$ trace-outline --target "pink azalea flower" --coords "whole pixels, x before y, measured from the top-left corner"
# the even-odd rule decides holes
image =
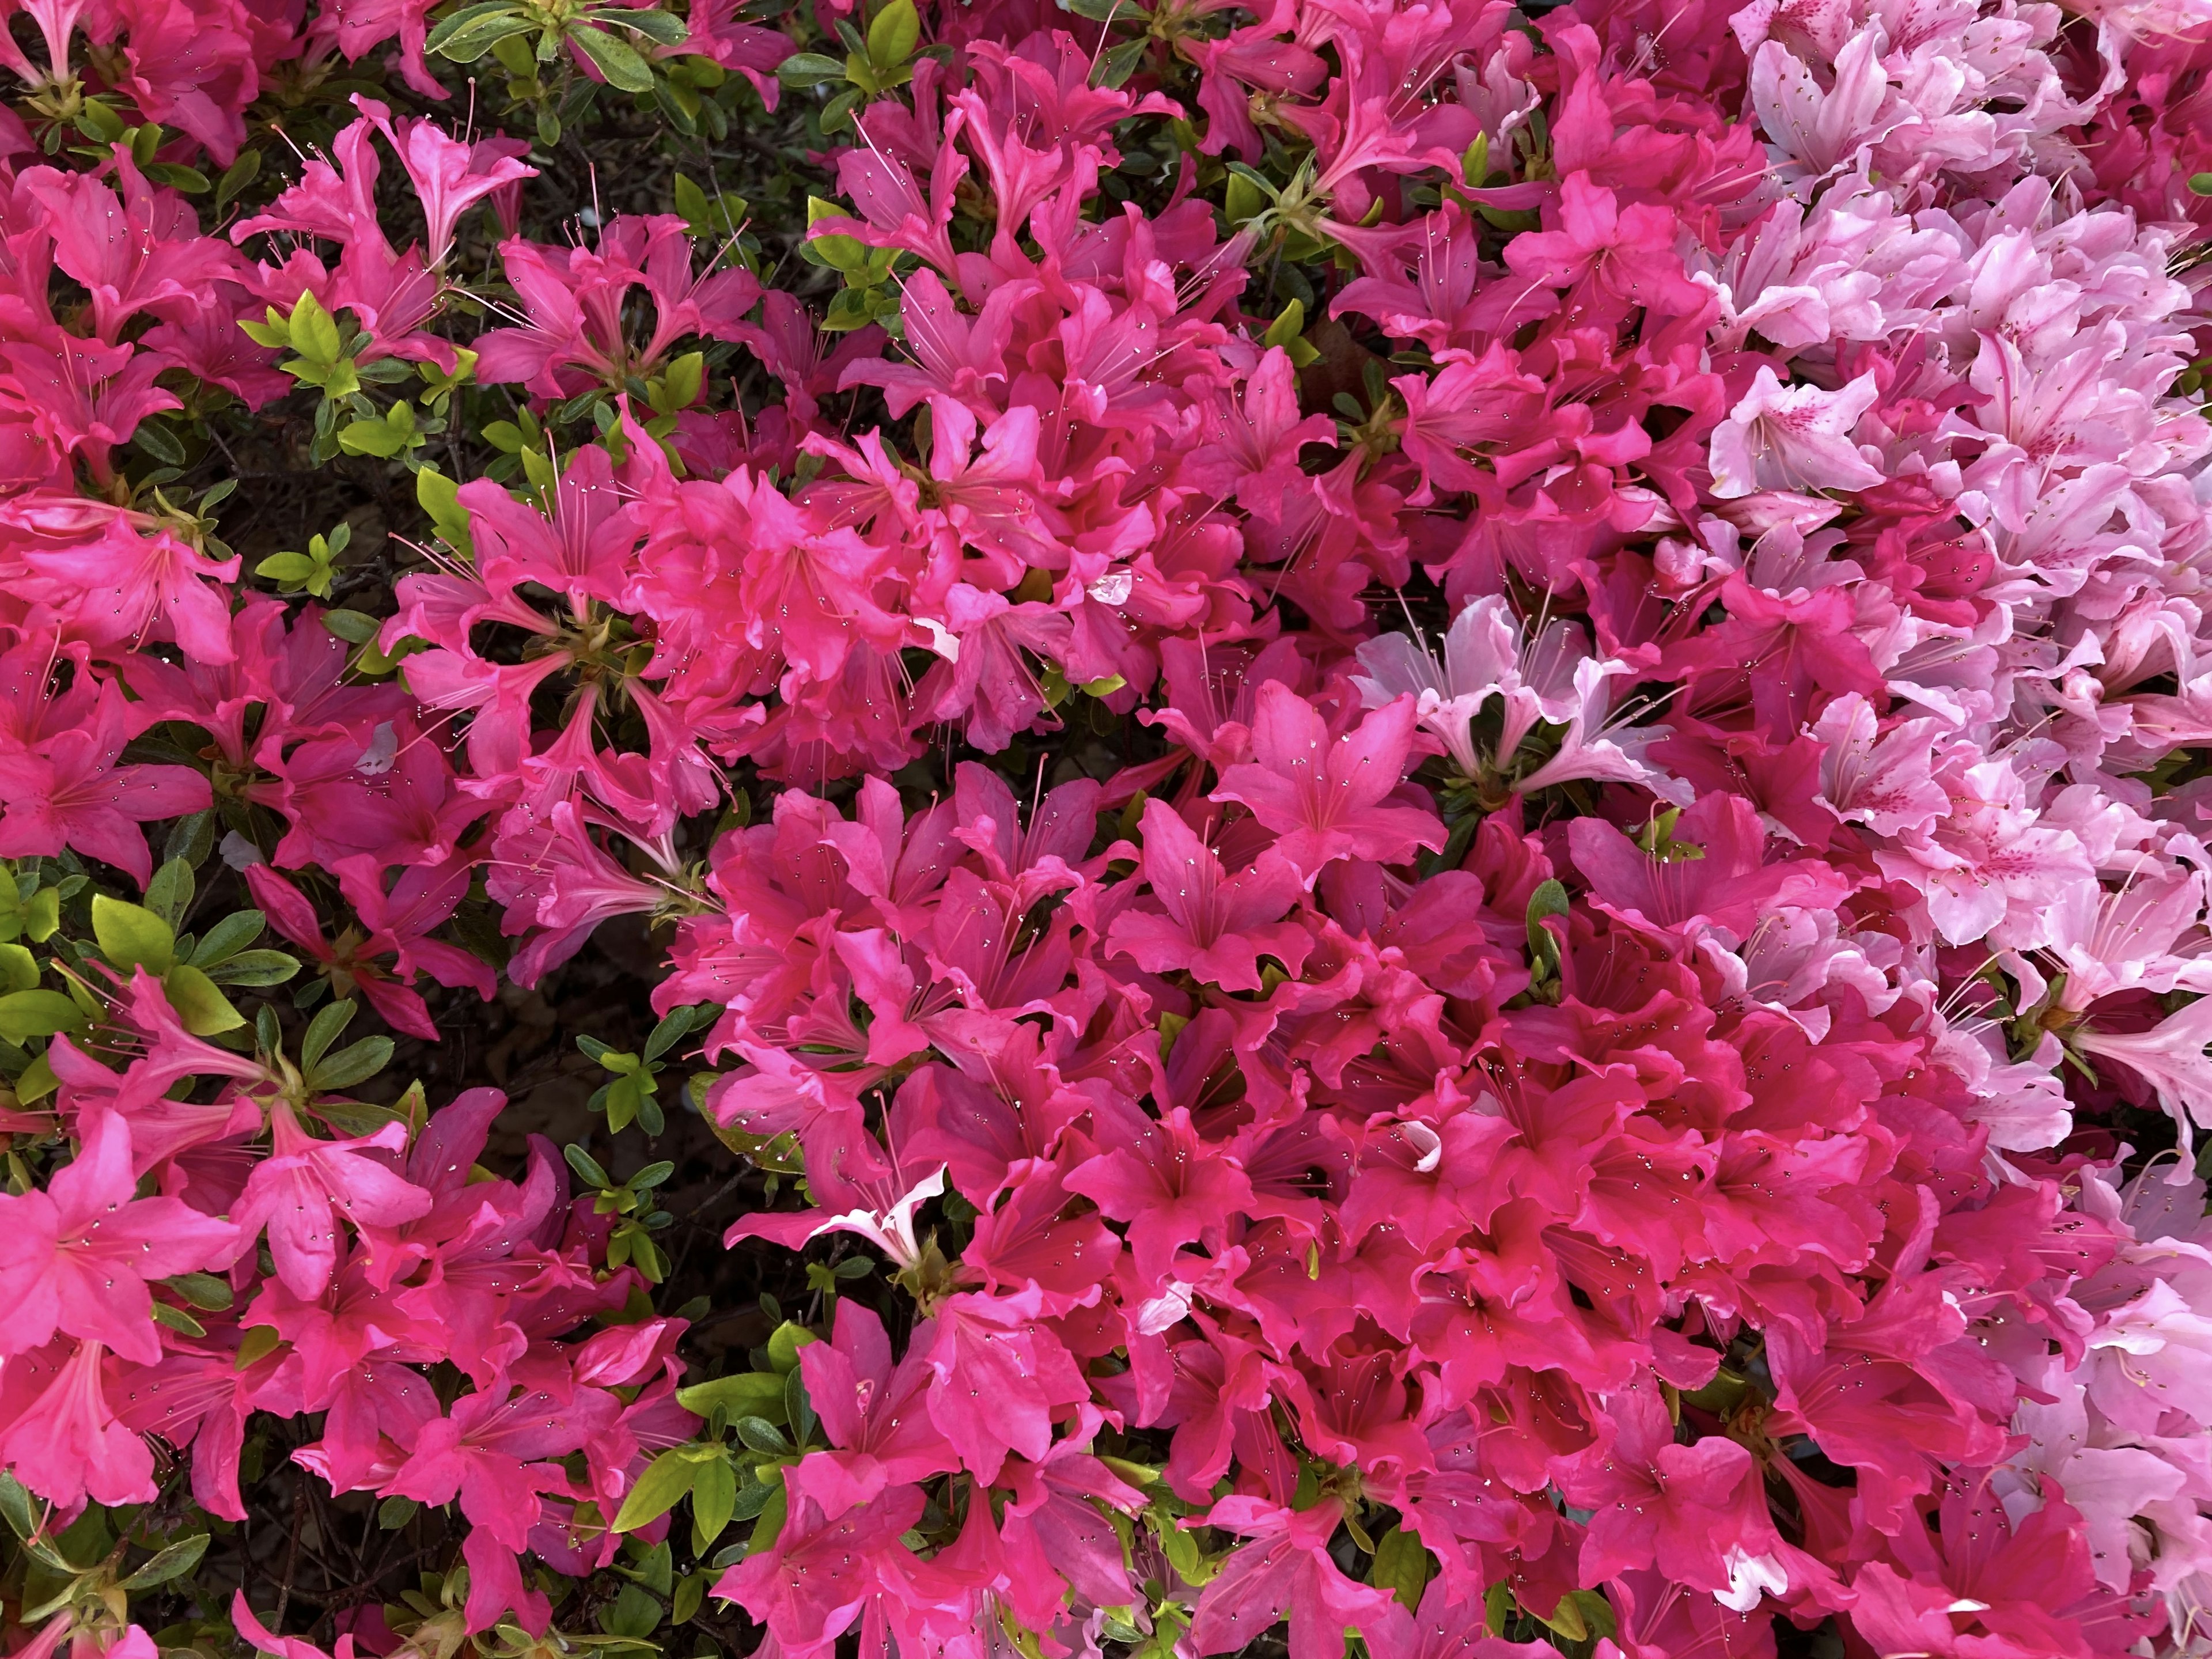
[[[0,1340],[0,1354],[19,1354],[46,1345],[57,1329],[106,1346],[122,1357],[150,1364],[161,1356],[148,1282],[228,1263],[239,1235],[231,1224],[201,1214],[173,1197],[137,1198],[129,1127],[122,1116],[110,1111],[85,1121],[80,1153],[41,1190],[0,1198],[0,1291],[12,1310]]]
[[[1443,846],[1443,826],[1430,812],[1389,802],[1401,777],[1417,714],[1414,701],[1407,696],[1365,715],[1355,728],[1332,738],[1318,710],[1278,682],[1259,688],[1253,726],[1254,761],[1225,770],[1214,796],[1242,804],[1279,837],[1274,848],[1310,885],[1325,865],[1340,857],[1362,857],[1391,864],[1409,859],[1418,848]]]
[[[1881,483],[1882,476],[1851,441],[1850,434],[1880,393],[1871,376],[1863,376],[1835,392],[1806,382],[1784,388],[1771,368],[1761,367],[1748,393],[1732,408],[1727,421],[1713,431],[1710,458],[1715,495],[1727,500],[1768,490],[1861,490]]]
[[[255,1168],[232,1218],[249,1245],[265,1229],[279,1278],[299,1297],[318,1297],[331,1280],[337,1258],[339,1214],[357,1224],[392,1226],[428,1211],[432,1198],[368,1152],[397,1151],[407,1144],[404,1126],[389,1122],[368,1137],[319,1141],[301,1127],[289,1103],[279,1100],[270,1111],[273,1154]]]

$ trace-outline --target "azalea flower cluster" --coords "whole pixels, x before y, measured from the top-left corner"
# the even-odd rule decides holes
[[[13,1653],[521,1654],[662,1644],[697,1619],[769,1656],[1238,1653],[1286,1624],[1290,1659],[2202,1654],[2212,1649],[2212,1231],[2193,1137],[2212,1123],[2212,615],[2211,18],[2191,0],[1423,0],[689,7],[31,0],[0,40],[0,1512],[21,1543],[3,1583]],[[484,1166],[504,1094],[402,1088],[403,1058],[591,962],[617,927],[655,941],[649,1037],[630,1054],[588,1040],[608,1140]],[[459,1542],[417,1590],[341,1599],[286,1634],[291,1583],[195,1581],[211,1531],[254,1522],[256,1424],[282,1421],[296,1478],[396,1528],[455,1505]],[[718,1376],[668,1296],[659,1139],[690,1114],[747,1193],[728,1248],[801,1256],[811,1294]],[[796,124],[813,178],[785,221],[679,177],[670,212],[552,201],[599,121],[664,124],[678,154],[747,122]],[[268,482],[231,453],[249,438],[380,485],[417,514],[393,579],[349,562],[350,522],[251,563],[218,533]],[[190,1617],[150,1635],[131,1601],[160,1593]]]

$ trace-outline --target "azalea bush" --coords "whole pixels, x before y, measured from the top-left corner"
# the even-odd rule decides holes
[[[1900,1659],[2212,1654],[2212,1229],[2193,1132],[2212,1123],[2212,16],[2197,0],[0,0],[0,1645],[12,1659]]]

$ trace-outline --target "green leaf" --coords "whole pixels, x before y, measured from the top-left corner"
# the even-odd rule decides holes
[[[240,1027],[246,1022],[242,1015],[204,972],[185,963],[173,966],[162,978],[164,994],[186,1030],[195,1036],[205,1036]]]
[[[778,1373],[787,1374],[797,1367],[799,1349],[818,1340],[811,1331],[794,1322],[785,1321],[772,1333],[766,1346],[771,1364]]]
[[[1267,209],[1270,198],[1264,190],[1243,172],[1232,172],[1228,178],[1224,198],[1224,214],[1231,227],[1238,226],[1259,216]]]
[[[28,1540],[38,1532],[40,1522],[34,1502],[27,1490],[9,1474],[0,1472],[0,1517],[19,1540]]]
[[[181,927],[196,892],[196,883],[191,863],[180,857],[167,860],[155,872],[145,890],[143,903],[173,930]]]
[[[41,989],[28,989],[0,996],[0,1039],[19,1045],[33,1037],[50,1036],[60,1032],[81,1030],[89,1024],[88,1018],[70,998],[56,992]]]
[[[17,906],[9,920],[16,930],[34,943],[43,943],[58,931],[60,894],[58,888],[50,886],[42,889],[26,901],[18,898]],[[19,896],[21,890],[19,880],[17,890]]]
[[[1514,1606],[1509,1585],[1502,1580],[1489,1586],[1485,1594],[1485,1620],[1486,1631],[1493,1639],[1504,1637]]]
[[[732,1426],[742,1445],[764,1456],[781,1457],[789,1455],[793,1449],[791,1444],[775,1427],[760,1417],[739,1416],[733,1420]]]
[[[358,611],[339,609],[324,612],[321,620],[325,630],[339,639],[353,645],[366,645],[380,633],[382,625],[378,619]]]
[[[754,1522],[781,1491],[780,1469],[776,1480],[764,1483],[748,1478],[737,1492],[732,1519],[736,1522]]]
[[[298,974],[301,964],[296,957],[279,951],[264,949],[244,951],[204,971],[210,981],[217,985],[248,988],[266,988],[288,982]]]
[[[430,517],[439,536],[455,550],[465,555],[473,555],[469,511],[458,502],[458,483],[428,465],[416,474],[416,487],[418,503]]]
[[[445,43],[466,28],[487,18],[496,18],[500,15],[514,15],[514,6],[509,0],[480,0],[480,3],[461,9],[429,32],[429,36],[422,44],[422,50],[445,54]]]
[[[2188,181],[2188,186],[2192,192],[2200,196],[2212,197],[2212,171],[2193,175]]]
[[[1461,157],[1462,178],[1469,188],[1479,188],[1485,185],[1489,173],[1488,154],[1488,137],[1486,132],[1480,132]]]
[[[1534,966],[1541,978],[1555,975],[1560,963],[1559,941],[1549,929],[1541,925],[1545,918],[1567,915],[1570,907],[1566,889],[1554,878],[1540,883],[1534,891],[1527,908],[1525,924]]]
[[[807,1392],[801,1369],[794,1369],[785,1379],[785,1419],[791,1426],[793,1441],[802,1446],[812,1437],[818,1422]]]
[[[149,419],[141,423],[131,440],[137,447],[163,465],[182,468],[186,463],[186,454],[177,436],[162,422]]]
[[[601,29],[580,27],[568,36],[599,70],[610,85],[633,94],[651,92],[653,82],[652,69],[644,58],[626,41]]]
[[[653,400],[653,406],[658,412],[672,414],[688,408],[696,402],[705,385],[704,353],[694,351],[672,360],[660,379],[659,393]]]
[[[1194,1534],[1169,1522],[1158,1527],[1160,1542],[1170,1565],[1186,1585],[1194,1588],[1201,1586],[1213,1577],[1217,1565],[1206,1559]]]
[[[172,1277],[161,1282],[194,1307],[207,1311],[225,1311],[233,1305],[234,1297],[230,1286],[224,1279],[208,1273],[194,1272]]]
[[[187,1311],[155,1302],[149,1310],[156,1322],[191,1338],[205,1337],[205,1328]]]
[[[31,1105],[58,1091],[59,1081],[43,1053],[33,1059],[28,1067],[15,1081],[14,1087],[20,1105]]]
[[[672,1600],[670,1617],[672,1623],[679,1626],[688,1623],[696,1615],[703,1601],[708,1582],[704,1573],[690,1572],[678,1580]]]
[[[336,319],[322,307],[311,292],[303,290],[289,319],[289,340],[293,349],[311,364],[321,368],[334,366],[340,358],[341,343]]]
[[[775,1541],[780,1534],[787,1514],[788,1491],[779,1479],[760,1510],[747,1546],[748,1553],[757,1553]]]
[[[204,970],[232,959],[253,942],[265,929],[265,916],[258,908],[249,908],[233,912],[216,922],[198,941],[188,957],[191,964]]]
[[[847,332],[865,326],[875,319],[872,290],[848,287],[838,292],[834,297],[820,325],[824,331],[836,333]]]
[[[418,433],[413,406],[406,399],[400,399],[376,420],[350,422],[338,434],[339,447],[348,453],[392,459],[423,441]]]
[[[731,1419],[750,1415],[774,1422],[784,1416],[785,1383],[782,1375],[773,1372],[741,1372],[678,1389],[676,1396],[680,1406],[703,1417],[709,1415],[720,1406]]]
[[[1377,1542],[1368,1582],[1376,1588],[1389,1590],[1409,1612],[1416,1609],[1431,1574],[1431,1557],[1418,1536],[1395,1526]]]
[[[628,1532],[647,1524],[665,1514],[691,1489],[702,1465],[686,1455],[689,1447],[677,1447],[660,1453],[626,1496],[611,1528],[617,1532]]]
[[[563,1148],[564,1158],[580,1178],[593,1188],[604,1190],[610,1188],[611,1182],[607,1172],[580,1146],[572,1143]]]
[[[357,1101],[325,1097],[317,1100],[313,1110],[337,1133],[345,1137],[367,1137],[375,1133],[387,1124],[399,1120],[400,1115],[395,1109]]]
[[[776,76],[781,84],[797,88],[805,88],[845,78],[846,70],[843,62],[819,53],[801,52],[787,58],[777,68]]]
[[[425,42],[425,52],[446,57],[455,62],[471,62],[501,38],[535,27],[535,21],[514,10],[507,0],[488,0],[487,3],[471,4],[452,15],[430,33]]]
[[[377,1510],[378,1526],[384,1530],[397,1530],[405,1526],[419,1510],[419,1503],[413,1498],[394,1496],[383,1500]]]
[[[274,1352],[283,1343],[281,1335],[272,1326],[252,1326],[247,1328],[241,1342],[234,1364],[235,1370],[244,1371]]]
[[[668,1541],[665,1539],[647,1550],[635,1569],[617,1569],[657,1595],[666,1596],[672,1588],[672,1550]]]
[[[1095,84],[1109,88],[1117,88],[1126,82],[1142,62],[1152,41],[1148,33],[1115,47],[1101,60],[1094,76]]]
[[[1317,348],[1303,337],[1305,318],[1305,307],[1303,300],[1293,298],[1271,324],[1263,337],[1263,344],[1284,348],[1294,368],[1302,368],[1318,360],[1321,355]]]
[[[683,1006],[672,1010],[659,1020],[647,1037],[642,1050],[644,1059],[648,1062],[657,1060],[692,1030],[696,1009],[691,1006]]]
[[[313,1070],[348,1025],[356,1010],[354,1003],[348,1000],[331,1002],[316,1012],[301,1040],[301,1063],[303,1069]]]
[[[305,586],[315,574],[316,563],[308,555],[297,552],[280,552],[264,558],[256,564],[253,574],[258,577],[272,580],[288,588],[295,589]]]
[[[693,1541],[695,1554],[703,1557],[729,1525],[736,1504],[737,1486],[734,1470],[726,1457],[718,1456],[697,1467],[691,1491],[693,1515]]]
[[[1306,308],[1302,300],[1293,297],[1272,322],[1261,337],[1263,344],[1269,346],[1286,346],[1303,334]]]
[[[605,1633],[643,1643],[657,1626],[662,1613],[659,1601],[647,1590],[638,1584],[625,1584],[611,1607],[602,1610],[599,1619]]]
[[[684,20],[665,11],[653,10],[631,11],[605,7],[592,13],[594,21],[616,25],[647,37],[659,46],[673,46],[684,44],[690,33]]]
[[[216,184],[214,205],[218,213],[258,177],[263,160],[261,151],[251,149],[242,152]]]
[[[185,194],[199,194],[207,192],[211,187],[210,182],[201,171],[185,165],[155,161],[145,165],[142,171],[149,180],[177,190]]]
[[[746,217],[750,207],[744,198],[716,188],[711,200],[704,189],[684,175],[678,174],[674,189],[676,210],[686,221],[688,233],[694,237],[720,240],[734,235]]]
[[[121,1583],[120,1589],[132,1592],[148,1590],[173,1581],[191,1571],[204,1554],[210,1539],[205,1533],[185,1538],[161,1549]]]
[[[10,993],[34,988],[38,985],[40,975],[37,962],[27,947],[21,944],[9,943],[0,945],[0,993]]]
[[[801,244],[801,252],[809,260],[848,274],[866,271],[872,250],[868,245],[848,234],[826,233],[811,236]]]
[[[312,1069],[310,1086],[318,1091],[331,1091],[350,1087],[375,1075],[389,1065],[395,1046],[392,1038],[380,1036],[364,1038],[331,1055]]]
[[[907,63],[919,43],[921,30],[919,17],[914,0],[889,0],[870,25],[866,36],[867,55],[872,64],[881,69],[892,69]]]
[[[1610,1607],[1605,1598],[1592,1592],[1577,1591],[1562,1598],[1550,1616],[1536,1615],[1538,1622],[1570,1642],[1580,1643],[1589,1640],[1592,1632],[1593,1616],[1597,1608],[1603,1608],[1607,1624],[1611,1622]]]
[[[148,908],[95,893],[90,906],[94,934],[101,953],[110,965],[123,972],[142,965],[157,978],[166,973],[174,961],[175,931],[162,918]]]

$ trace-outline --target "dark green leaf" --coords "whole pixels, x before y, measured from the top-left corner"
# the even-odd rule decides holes
[[[177,190],[185,194],[204,194],[211,188],[210,182],[202,172],[188,166],[156,161],[148,163],[143,169],[146,177],[152,181]]]
[[[681,46],[689,37],[690,31],[684,21],[669,13],[658,10],[631,11],[610,8],[597,9],[591,15],[594,21],[617,26],[650,38],[657,45],[666,46]]]
[[[272,950],[250,950],[240,952],[204,971],[212,983],[249,988],[264,988],[288,982],[299,973],[301,964],[298,959],[283,951]]]
[[[218,212],[258,177],[262,167],[261,151],[249,149],[240,154],[237,159],[223,173],[216,186],[214,204]]]
[[[594,1188],[605,1189],[611,1186],[611,1180],[605,1170],[581,1147],[572,1143],[563,1148],[564,1158],[580,1178]]]
[[[157,420],[148,420],[139,424],[131,440],[135,446],[156,460],[168,465],[180,467],[185,465],[187,458],[179,439],[164,423]]]
[[[0,1516],[19,1540],[29,1540],[37,1531],[40,1522],[36,1505],[30,1495],[10,1474],[0,1471]]]
[[[1151,37],[1147,33],[1116,47],[1101,60],[1094,77],[1097,85],[1116,89],[1127,81],[1142,62],[1151,45]]]
[[[136,1592],[150,1589],[186,1575],[198,1564],[209,1544],[209,1534],[199,1533],[162,1548],[121,1583],[121,1589]]]
[[[1431,1574],[1431,1557],[1417,1535],[1395,1526],[1376,1543],[1369,1582],[1376,1588],[1390,1591],[1409,1612],[1416,1609]]]
[[[201,1338],[206,1335],[205,1328],[188,1312],[158,1302],[150,1306],[151,1316],[156,1322],[191,1338]]]
[[[234,911],[216,922],[197,943],[189,957],[191,964],[204,970],[229,961],[258,938],[265,927],[265,916],[258,908]]]
[[[349,1088],[377,1074],[390,1062],[395,1046],[392,1038],[380,1036],[362,1039],[332,1054],[312,1069],[311,1087],[319,1091]]]
[[[303,1068],[313,1069],[343,1031],[355,1012],[355,1003],[348,1000],[331,1003],[315,1014],[301,1040],[301,1063]]]
[[[791,1444],[775,1426],[761,1418],[749,1415],[736,1418],[732,1425],[740,1442],[750,1449],[766,1456],[787,1456],[793,1449]]]
[[[233,1305],[234,1297],[230,1285],[223,1279],[209,1273],[195,1272],[173,1277],[161,1282],[194,1307],[209,1311],[222,1311]]]
[[[842,61],[822,54],[802,52],[785,59],[776,70],[777,79],[785,86],[803,88],[845,79],[845,66]]]

